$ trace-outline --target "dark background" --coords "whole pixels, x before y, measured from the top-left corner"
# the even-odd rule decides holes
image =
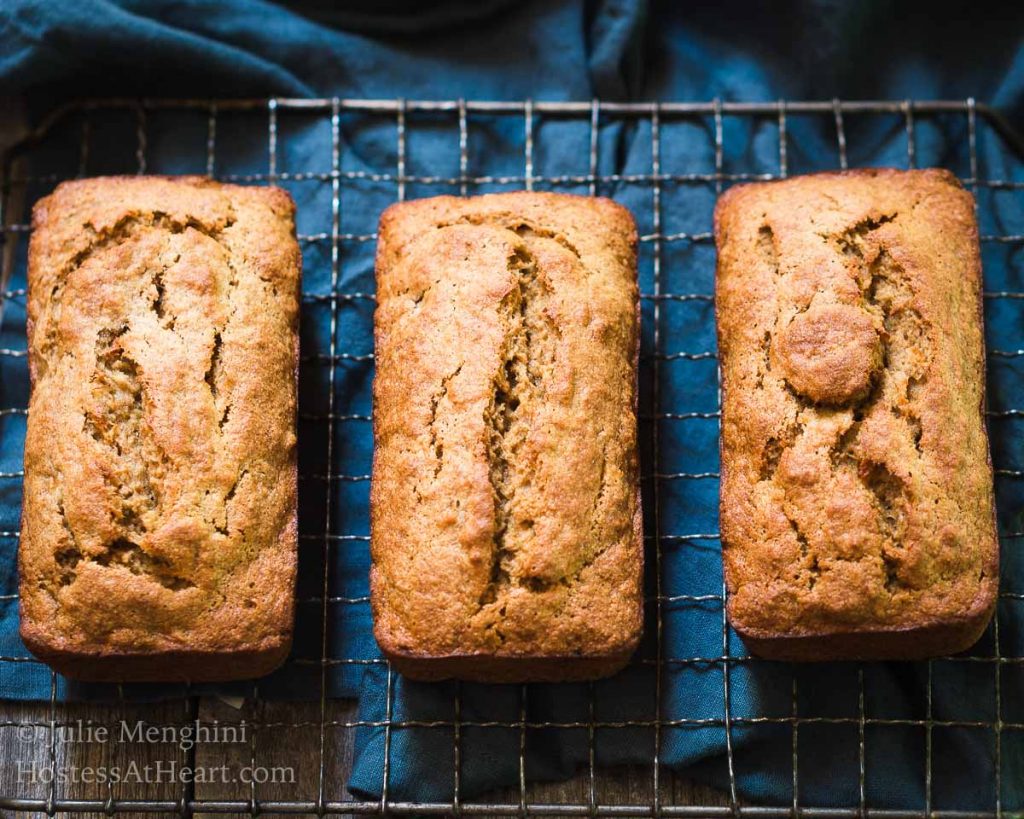
[[[0,74],[4,95],[29,94],[34,112],[68,96],[121,94],[229,96],[314,95],[426,98],[648,99],[703,100],[714,98],[751,100],[845,98],[976,98],[1002,107],[1020,124],[1024,115],[1024,3],[978,1],[945,3],[819,0],[772,2],[648,2],[644,0],[566,0],[559,2],[480,0],[425,3],[396,0],[270,3],[259,0],[83,0],[67,3],[44,0],[8,0],[0,8]]]

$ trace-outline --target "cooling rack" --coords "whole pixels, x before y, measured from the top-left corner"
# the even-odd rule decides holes
[[[1004,326],[1024,325],[1024,232],[1000,216],[997,199],[1024,196],[1024,142],[996,111],[974,101],[684,103],[428,101],[277,98],[254,100],[89,100],[59,108],[4,156],[2,167],[2,370],[4,378],[24,367],[24,269],[30,204],[63,179],[105,173],[167,172],[160,158],[171,142],[193,145],[191,171],[227,181],[280,184],[294,193],[310,185],[322,194],[300,205],[299,235],[306,266],[302,313],[327,318],[328,333],[303,336],[302,379],[326,398],[300,404],[300,436],[315,426],[324,451],[301,478],[303,502],[317,508],[300,529],[302,560],[320,553],[318,588],[300,589],[300,607],[314,607],[319,628],[310,657],[290,661],[312,681],[314,702],[290,708],[261,699],[254,687],[244,709],[251,733],[237,760],[298,759],[311,762],[289,789],[255,782],[219,793],[186,782],[127,798],[115,784],[44,781],[16,785],[4,778],[0,808],[45,813],[405,814],[763,816],[998,816],[1024,809],[1002,801],[1007,778],[1022,775],[1020,758],[1007,759],[1006,737],[1024,732],[1024,718],[1010,701],[1023,690],[1024,652],[1001,636],[998,613],[986,639],[992,649],[934,661],[992,668],[991,711],[985,719],[941,720],[932,715],[932,662],[927,663],[926,712],[918,719],[870,715],[866,666],[850,666],[857,713],[843,716],[805,715],[794,676],[787,714],[736,714],[730,692],[732,677],[752,662],[732,637],[724,616],[724,583],[709,593],[670,586],[662,570],[668,552],[718,544],[718,531],[670,532],[663,523],[688,485],[715,494],[717,461],[685,469],[664,461],[664,441],[678,425],[719,423],[717,390],[703,388],[704,404],[665,386],[668,367],[714,367],[711,210],[715,196],[732,183],[863,164],[867,155],[896,166],[946,165],[977,197],[986,270],[985,305],[997,311]],[[563,724],[528,719],[524,686],[518,719],[487,724],[519,738],[518,788],[479,800],[461,794],[461,737],[476,724],[463,716],[457,692],[453,720],[409,721],[395,716],[395,676],[382,658],[354,656],[332,638],[332,624],[341,611],[366,611],[366,594],[343,594],[329,566],[332,549],[367,550],[365,503],[369,452],[351,450],[344,430],[370,421],[369,378],[352,394],[337,392],[343,367],[372,368],[372,278],[345,275],[349,260],[372,256],[376,215],[390,201],[440,193],[468,194],[517,188],[562,190],[627,199],[641,223],[641,281],[644,333],[641,415],[652,650],[637,662],[654,667],[652,717],[613,724],[596,719],[592,685],[587,719],[564,724],[587,732],[588,752],[574,797],[545,802],[547,791],[527,778],[527,733]],[[139,704],[120,698],[116,708],[64,703],[64,683],[41,665],[48,703],[4,705],[0,719],[0,751],[10,767],[19,753],[60,770],[70,764],[58,734],[84,717],[101,723],[131,717],[156,727],[232,723],[231,709],[200,704],[199,693],[187,686],[174,702]],[[396,800],[388,787],[395,732],[412,729],[452,731],[452,800],[424,803]],[[889,810],[871,804],[868,735],[891,725],[918,731],[925,750],[921,810]],[[802,730],[855,730],[857,797],[843,807],[810,804],[801,796]],[[991,799],[978,809],[951,811],[937,801],[934,746],[937,732],[960,726],[983,734]],[[791,732],[791,799],[754,805],[741,798],[733,736],[739,729],[775,725]],[[666,731],[693,724],[724,732],[724,794],[673,788],[662,764]],[[718,716],[669,715],[662,700],[666,668],[697,663],[721,668]],[[646,767],[631,769],[628,793],[609,800],[608,778],[595,752],[595,731],[636,727],[653,730]],[[712,656],[675,656],[664,641],[667,609],[679,603],[710,603],[720,618],[720,649]],[[381,799],[359,800],[345,793],[354,731],[368,726],[385,732]],[[370,724],[332,696],[331,673],[384,667],[385,718]],[[1020,431],[993,436],[997,489],[1020,485]],[[678,349],[673,310],[695,304],[705,350]],[[23,434],[27,395],[5,388],[0,416],[4,436]],[[1024,343],[989,335],[989,368],[1009,365],[1019,377]],[[989,426],[1020,423],[1024,408],[989,390]],[[1018,511],[1001,516],[1001,549],[1019,553],[1024,531]],[[425,161],[418,151],[419,135],[449,134],[451,153]],[[21,463],[2,463],[3,504],[20,498]],[[388,163],[354,155],[363,135],[390,142]],[[204,750],[169,745],[162,750],[181,765],[199,765]],[[1024,604],[1023,583],[1000,591],[1000,613]],[[0,682],[14,666],[39,664],[22,653],[0,655]],[[123,753],[113,742],[92,742],[89,753],[108,763]],[[6,516],[0,535],[5,551],[17,548],[17,519]],[[327,150],[315,156],[300,136],[313,131]],[[548,150],[561,139],[579,147],[573,152]],[[695,214],[689,222],[674,218],[681,208]],[[691,378],[686,370],[672,374],[673,383]],[[15,607],[17,595],[7,594],[0,603]],[[774,167],[764,167],[767,145]]]

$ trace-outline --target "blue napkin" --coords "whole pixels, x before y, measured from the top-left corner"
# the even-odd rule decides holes
[[[388,799],[452,801],[457,747],[460,799],[519,782],[519,747],[524,742],[527,779],[558,779],[596,765],[650,764],[657,738],[662,762],[712,785],[730,786],[728,740],[737,795],[777,805],[802,804],[859,806],[863,767],[866,805],[921,810],[926,803],[925,719],[931,678],[932,806],[937,809],[993,810],[997,689],[1004,725],[998,751],[1003,810],[1024,810],[1024,600],[1010,596],[1000,606],[999,664],[992,630],[962,659],[913,664],[794,666],[753,661],[723,624],[714,478],[645,481],[645,503],[661,510],[662,595],[681,598],[662,604],[663,656],[660,708],[655,695],[656,610],[650,605],[648,637],[635,665],[612,680],[586,685],[511,686],[425,685],[391,677],[389,732],[388,675],[371,636],[366,592],[373,243],[377,214],[398,196],[395,116],[343,110],[338,117],[341,180],[339,266],[331,269],[331,125],[329,112],[279,112],[274,169],[297,202],[305,268],[300,399],[300,471],[337,479],[305,478],[301,484],[300,600],[293,657],[282,671],[256,682],[219,686],[128,686],[128,698],[160,698],[204,691],[278,698],[319,698],[322,627],[327,624],[326,694],[361,699],[352,791],[372,799],[381,796],[385,748],[389,753]],[[1011,22],[979,10],[971,27],[953,25],[962,7],[926,18],[904,9],[900,38],[887,34],[887,4],[793,3],[774,13],[733,3],[682,13],[630,2],[490,3],[456,27],[457,3],[441,3],[428,14],[404,3],[358,4],[336,12],[312,3],[290,10],[266,3],[188,3],[112,3],[89,0],[72,6],[16,1],[0,10],[0,76],[39,115],[65,94],[306,95],[431,98],[648,99],[976,96],[1002,103],[1019,121],[1024,60]],[[715,172],[713,119],[664,117],[660,128],[661,204],[661,293],[711,294],[715,253],[707,238],[716,184],[688,177]],[[643,415],[715,411],[715,359],[676,356],[714,351],[713,308],[708,298],[658,301],[660,346],[658,406],[654,407],[654,299],[644,299]],[[28,202],[48,192],[59,177],[138,171],[135,113],[70,114],[32,152]],[[69,698],[111,697],[111,687],[71,685],[28,658],[17,636],[15,553],[21,488],[16,475],[0,480],[0,697],[24,699]],[[652,168],[650,122],[603,113],[598,150],[599,191],[631,207],[647,237],[654,234]],[[460,192],[457,114],[407,114],[406,197]],[[468,193],[523,187],[525,137],[522,116],[471,114],[468,119]],[[585,117],[536,116],[533,135],[536,188],[588,193],[590,125]],[[1019,299],[988,298],[986,304],[991,409],[996,413],[1024,406],[1024,326]],[[207,172],[208,116],[200,111],[146,113],[145,170],[156,173]],[[213,169],[219,178],[265,183],[268,177],[268,109],[218,113]],[[717,471],[717,420],[659,420],[659,474]],[[729,174],[779,173],[776,119],[724,117],[722,169]],[[897,115],[845,117],[849,164],[907,166],[904,120]],[[971,177],[964,115],[917,118],[916,165],[943,165]],[[1005,593],[1024,595],[1022,481],[1008,474],[997,479]],[[788,172],[835,168],[839,160],[832,116],[789,116]],[[981,188],[978,198],[983,235],[1024,235],[1024,201],[1019,188]],[[24,350],[24,234],[14,232],[15,265],[0,329],[0,349]],[[984,242],[986,290],[1024,292],[1020,242]],[[997,469],[1022,469],[1024,419],[997,413],[989,423]],[[978,123],[979,177],[1022,182],[1024,171],[984,123]],[[0,408],[24,409],[28,396],[24,357],[0,353]],[[20,471],[25,415],[0,413],[0,473]],[[336,369],[315,356],[330,352],[331,277],[337,277]],[[641,246],[641,291],[653,294],[655,241]],[[642,421],[644,474],[654,473],[653,419]],[[890,66],[885,75],[865,70],[862,43],[870,35],[870,62]],[[83,166],[78,140],[88,119],[91,146]],[[727,729],[723,654],[730,656]],[[649,566],[656,564],[656,543],[649,539]],[[324,462],[330,434],[335,462]]]

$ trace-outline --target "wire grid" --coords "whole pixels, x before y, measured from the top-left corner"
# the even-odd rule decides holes
[[[658,455],[661,424],[720,419],[720,394],[714,411],[681,412],[662,403],[660,371],[666,362],[717,359],[716,351],[684,352],[663,350],[663,312],[669,303],[714,301],[710,292],[668,292],[664,289],[663,252],[667,243],[708,244],[712,233],[663,231],[663,185],[710,185],[718,195],[726,183],[787,177],[789,170],[789,116],[829,117],[834,124],[836,166],[848,168],[845,115],[898,115],[904,119],[907,167],[917,166],[916,123],[921,116],[952,115],[965,117],[970,174],[962,180],[971,189],[1024,190],[1024,182],[979,177],[977,145],[979,122],[984,122],[1009,147],[1024,157],[1021,140],[994,111],[973,101],[903,102],[653,103],[585,103],[359,100],[332,98],[249,100],[113,100],[80,102],[58,110],[5,158],[3,165],[3,304],[25,296],[25,290],[9,288],[18,266],[16,247],[25,242],[31,226],[14,218],[31,203],[17,193],[32,185],[53,186],[63,175],[15,172],[14,159],[68,121],[70,113],[82,114],[77,176],[88,174],[93,118],[110,111],[128,111],[135,117],[134,161],[139,175],[148,172],[149,118],[154,111],[192,111],[207,115],[205,174],[226,181],[268,184],[311,181],[330,184],[330,231],[299,234],[300,243],[329,245],[329,292],[303,294],[303,305],[328,305],[331,330],[327,349],[304,354],[303,361],[327,368],[327,413],[303,415],[301,420],[326,423],[326,472],[301,476],[325,484],[323,532],[300,537],[320,547],[325,568],[319,595],[299,601],[321,607],[320,659],[292,661],[319,667],[319,719],[315,722],[251,722],[250,757],[255,765],[258,741],[280,729],[318,728],[319,762],[316,791],[297,801],[260,800],[254,783],[246,800],[196,799],[194,785],[184,784],[175,800],[120,800],[109,782],[105,800],[58,794],[56,780],[39,797],[0,796],[0,807],[54,813],[65,812],[267,813],[374,813],[729,816],[733,815],[920,815],[912,811],[881,810],[868,805],[866,785],[866,730],[875,724],[923,728],[926,742],[925,815],[1001,816],[1003,732],[1024,729],[1024,723],[1004,721],[1000,669],[1006,664],[1024,664],[1024,657],[1001,654],[998,611],[993,623],[993,655],[943,658],[945,662],[994,663],[994,720],[935,720],[932,705],[932,660],[928,665],[925,719],[886,719],[866,716],[864,666],[858,668],[856,717],[800,716],[797,681],[793,679],[789,716],[736,716],[731,713],[730,669],[758,660],[732,651],[724,604],[726,589],[711,595],[676,594],[662,585],[662,545],[718,541],[718,532],[674,534],[661,529],[662,492],[666,482],[717,480],[718,472],[664,472]],[[374,242],[376,234],[341,231],[342,196],[346,188],[364,180],[394,185],[394,200],[404,200],[411,185],[452,187],[465,196],[485,185],[543,187],[582,186],[592,195],[627,186],[649,186],[652,230],[640,237],[652,253],[653,287],[640,295],[653,320],[653,352],[645,356],[654,390],[640,413],[652,446],[651,472],[644,476],[648,522],[647,544],[654,557],[656,655],[638,662],[655,664],[654,720],[603,723],[595,718],[594,684],[590,684],[587,721],[532,722],[527,719],[528,686],[521,686],[517,721],[478,723],[463,719],[460,688],[455,686],[454,720],[393,720],[395,676],[387,665],[385,720],[377,723],[330,718],[328,673],[335,666],[385,664],[385,660],[333,656],[329,638],[333,604],[365,606],[369,598],[334,595],[329,568],[331,545],[350,542],[366,548],[367,535],[337,531],[336,483],[368,481],[369,475],[339,473],[335,449],[336,425],[370,422],[370,415],[336,407],[335,374],[343,362],[372,360],[372,354],[338,349],[339,304],[374,300],[371,292],[339,290],[345,243]],[[933,812],[933,730],[938,727],[975,727],[991,731],[995,758],[994,811]],[[664,729],[688,725],[724,727],[729,805],[673,805],[662,803],[661,762]],[[817,807],[800,802],[799,728],[815,724],[857,727],[859,806],[842,809]],[[396,802],[389,797],[392,732],[415,727],[451,727],[454,732],[453,801],[439,803]],[[732,734],[734,727],[773,723],[790,727],[792,735],[792,805],[750,806],[738,797]],[[585,728],[588,738],[587,799],[576,804],[544,804],[531,801],[525,761],[528,729]],[[473,802],[461,798],[461,738],[465,728],[498,726],[519,732],[518,801]],[[650,764],[653,800],[645,804],[609,805],[598,802],[599,773],[595,752],[595,730],[633,726],[654,728]],[[339,801],[328,798],[328,733],[364,727],[384,728],[383,792],[379,801]],[[663,715],[663,671],[668,665],[697,663],[721,665],[723,719],[669,719]],[[664,651],[664,605],[676,602],[712,602],[721,605],[721,654],[708,657],[669,657]],[[394,117],[396,153],[395,173],[344,170],[341,119],[347,111]],[[471,117],[483,114],[523,120],[522,173],[472,175],[469,146]],[[545,175],[535,173],[535,120],[546,115],[589,123],[588,173]],[[778,137],[778,173],[726,173],[723,117],[773,118]],[[278,170],[281,117],[296,113],[326,116],[330,126],[331,166],[328,172]],[[408,164],[410,120],[429,114],[454,119],[458,142],[458,176],[410,174]],[[266,110],[266,132],[249,135],[251,142],[266,141],[266,173],[218,174],[218,126],[227,115]],[[600,132],[606,117],[647,122],[650,134],[650,173],[599,175]],[[708,116],[713,127],[714,172],[664,173],[662,161],[664,123]],[[0,728],[33,726],[47,730],[49,764],[57,763],[57,719],[58,677],[49,671],[49,707],[46,721],[4,721]],[[1024,291],[985,291],[985,299],[1019,305]],[[186,687],[181,718],[187,723],[197,719],[197,697]],[[1024,244],[1024,235],[988,232],[982,243]],[[988,411],[989,418],[1010,419],[1024,417],[1024,408],[1008,407]],[[1024,475],[1016,468],[997,468],[997,480],[1020,480]],[[1024,350],[989,349],[989,358],[1020,358]],[[1003,531],[1003,547],[1024,538],[1024,531]],[[27,415],[25,406],[0,408],[0,417]],[[21,481],[22,470],[0,471],[0,481]],[[0,656],[0,663],[36,663],[25,656]],[[24,359],[25,349],[4,349],[0,356]],[[1023,601],[1024,594],[1003,590],[1001,599]],[[18,530],[3,530],[0,539],[16,542]],[[182,751],[183,765],[195,761],[195,751]]]

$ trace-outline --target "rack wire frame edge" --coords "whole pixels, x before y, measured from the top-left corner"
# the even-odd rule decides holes
[[[882,720],[865,718],[863,672],[858,673],[860,708],[853,720],[859,731],[860,805],[855,808],[825,808],[799,804],[798,733],[802,723],[847,721],[798,716],[795,681],[792,716],[776,720],[730,716],[727,669],[746,658],[730,657],[727,626],[723,618],[723,649],[720,657],[688,658],[690,662],[721,663],[724,673],[724,719],[664,720],[659,712],[651,723],[656,737],[652,756],[653,804],[601,805],[595,798],[594,728],[604,724],[595,721],[591,686],[589,733],[589,799],[587,804],[542,804],[527,799],[524,759],[525,731],[531,727],[550,727],[556,723],[533,724],[526,719],[526,688],[522,689],[519,720],[506,725],[520,730],[520,782],[518,803],[466,802],[460,798],[459,728],[475,724],[460,719],[459,697],[455,702],[455,797],[452,803],[419,803],[388,800],[389,745],[386,740],[383,796],[377,801],[336,801],[325,799],[324,731],[339,724],[326,720],[326,671],[332,660],[322,646],[319,792],[315,801],[259,801],[254,784],[248,801],[197,799],[186,785],[178,800],[117,800],[110,789],[106,801],[57,798],[54,786],[46,799],[0,796],[0,808],[46,812],[175,813],[186,817],[196,811],[215,813],[444,814],[643,816],[776,816],[841,817],[863,815],[897,818],[926,815],[958,818],[1003,816],[999,790],[999,739],[1003,730],[1024,727],[1002,721],[999,699],[999,666],[1024,659],[1001,657],[996,637],[996,656],[959,659],[996,663],[997,709],[994,722],[962,723],[994,730],[996,745],[996,804],[993,812],[931,810],[931,729],[946,724],[932,719],[930,662],[927,720]],[[76,101],[57,108],[23,139],[6,151],[0,161],[0,252],[9,235],[28,234],[29,226],[8,221],[6,204],[12,183],[11,163],[72,113],[122,109],[135,112],[137,131],[137,173],[146,173],[147,111],[189,108],[208,112],[207,173],[214,176],[218,112],[262,109],[267,112],[267,173],[240,180],[272,182],[301,176],[277,171],[278,111],[322,112],[330,117],[332,132],[332,170],[324,177],[333,187],[331,233],[301,238],[330,243],[332,290],[322,298],[330,305],[332,334],[328,359],[332,381],[339,356],[334,347],[339,302],[350,298],[372,298],[370,294],[337,292],[340,241],[374,241],[374,235],[357,236],[340,233],[338,217],[342,178],[338,124],[342,111],[394,114],[398,150],[395,174],[377,174],[378,181],[394,181],[398,200],[404,199],[408,182],[425,180],[406,174],[406,126],[410,112],[449,112],[458,116],[460,176],[453,180],[463,194],[480,181],[521,182],[528,189],[545,178],[534,175],[533,152],[533,118],[540,114],[590,119],[590,175],[563,179],[589,184],[592,195],[606,178],[597,176],[598,135],[602,113],[644,118],[651,124],[651,174],[623,181],[651,184],[654,231],[641,239],[654,247],[654,292],[644,297],[653,301],[655,345],[652,367],[671,357],[702,358],[714,353],[663,353],[658,345],[660,306],[665,299],[701,299],[706,295],[661,293],[660,274],[663,241],[710,242],[710,234],[662,235],[659,216],[661,184],[674,178],[662,174],[659,161],[659,125],[663,117],[713,116],[715,124],[715,173],[692,175],[692,181],[713,183],[719,193],[724,181],[742,181],[746,176],[722,173],[722,116],[777,116],[779,135],[779,173],[752,178],[782,178],[788,175],[786,117],[792,114],[826,115],[834,118],[838,164],[847,167],[844,113],[901,114],[906,122],[908,167],[915,167],[915,115],[962,113],[967,119],[971,175],[962,181],[969,187],[1024,188],[1024,183],[979,179],[976,141],[977,121],[982,118],[1013,152],[1024,158],[1024,140],[997,110],[974,101],[843,101],[752,103],[721,102],[657,103],[429,100],[385,100],[272,98],[231,100],[106,99]],[[691,724],[721,725],[725,730],[731,804],[678,806],[659,803],[660,729],[666,725]],[[876,724],[921,724],[928,732],[927,802],[924,812],[872,809],[865,798],[865,725]],[[793,803],[791,807],[751,806],[738,801],[730,731],[733,725],[772,721],[793,726]],[[473,113],[523,115],[525,140],[523,177],[471,177],[468,170],[468,116]],[[658,421],[701,417],[718,422],[719,413],[661,413],[656,391],[650,420],[657,436]],[[50,760],[56,757],[56,675],[51,673],[49,712]],[[658,646],[657,675],[668,660],[661,659],[661,607],[664,602],[697,597],[663,595],[660,588],[653,601],[657,610]],[[717,478],[716,472],[660,474],[655,446],[654,493],[663,480]],[[320,602],[326,641],[329,602],[364,603],[364,598],[332,598],[326,576]],[[385,731],[418,723],[392,720],[393,676],[388,667]],[[677,536],[661,533],[656,516],[653,540],[658,564],[663,540],[717,538],[717,534]],[[365,475],[335,475],[329,458],[327,475],[310,476],[324,481],[329,501],[332,481],[368,479]],[[8,280],[12,267],[5,256],[0,287],[0,311],[10,295]],[[991,349],[988,355],[1017,357],[1024,351]],[[325,552],[333,537],[328,513],[323,539]],[[996,235],[983,240],[1020,242],[1024,237]],[[195,697],[185,697],[185,715],[194,715]],[[1022,299],[1022,293],[991,293],[986,297]],[[85,168],[89,144],[83,134],[81,168]],[[1003,417],[1019,417],[1024,411],[1014,408],[998,413]],[[1003,477],[1020,478],[1020,470],[1001,470]],[[331,429],[338,418],[331,408],[326,419]],[[1023,532],[1009,532],[1003,538],[1023,538]],[[344,722],[346,729],[372,723]],[[723,595],[707,595],[725,607]],[[23,355],[19,350],[0,350],[0,354]],[[0,657],[0,661],[28,661],[32,659]],[[256,729],[269,729],[274,723],[256,724]],[[18,479],[21,473],[13,472],[0,477]],[[1020,599],[1023,595],[1004,593],[1002,597]]]

